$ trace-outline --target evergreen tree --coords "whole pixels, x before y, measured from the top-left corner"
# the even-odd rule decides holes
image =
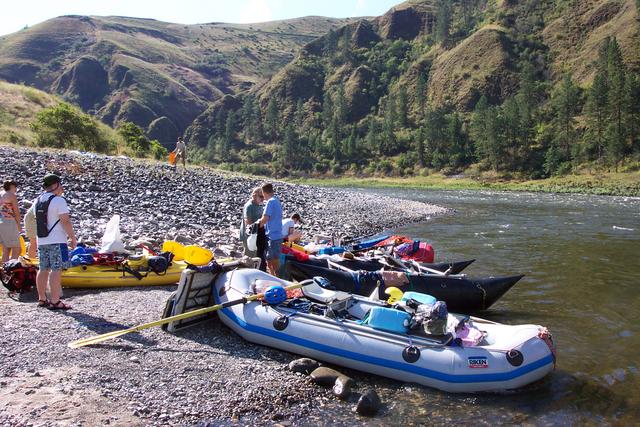
[[[366,137],[366,144],[369,151],[372,155],[377,156],[381,154],[380,144],[378,138],[378,127],[376,122],[374,118],[370,116],[368,129]]]
[[[468,140],[467,136],[463,131],[463,123],[457,111],[449,116],[447,130],[447,139],[449,142],[449,159],[448,164],[454,168],[461,167],[467,163],[468,159]]]
[[[503,135],[506,147],[505,148],[505,154],[504,163],[507,169],[512,170],[519,166],[519,159],[516,157],[518,149],[521,144],[523,132],[520,126],[520,122],[521,114],[519,104],[515,98],[508,98],[502,106],[502,112],[504,119],[504,126]]]
[[[426,133],[425,127],[422,125],[417,129],[416,144],[416,152],[418,163],[420,167],[425,167],[425,146],[424,141]]]
[[[331,133],[330,142],[331,153],[334,161],[339,162],[342,160],[341,139],[341,134],[337,117],[334,117],[331,123],[330,128]]]
[[[601,162],[606,141],[605,136],[607,125],[608,95],[608,89],[606,73],[600,71],[595,75],[593,83],[588,92],[588,96],[586,105],[587,121],[588,128],[585,136],[587,147],[595,152],[596,159]]]
[[[426,79],[425,74],[421,72],[419,75],[416,87],[416,98],[418,110],[418,121],[420,121],[424,118],[426,102]]]
[[[296,104],[294,116],[294,123],[297,129],[302,129],[304,122],[304,107],[302,99],[298,99],[297,103]]]
[[[484,160],[486,161],[488,157],[487,143],[488,133],[488,129],[487,127],[489,119],[488,115],[489,113],[489,106],[487,98],[483,95],[476,104],[471,120],[471,136],[474,143],[476,158],[480,161]]]
[[[230,158],[230,154],[235,141],[236,114],[232,111],[229,111],[225,124],[225,128],[221,153],[222,160],[227,160]]]
[[[436,40],[442,43],[447,42],[449,38],[451,25],[452,15],[452,7],[451,0],[440,0],[437,7],[436,22]]]
[[[553,123],[556,134],[555,143],[561,154],[562,161],[568,161],[571,157],[571,145],[576,142],[575,117],[579,111],[580,95],[579,89],[573,81],[570,74],[566,73],[563,78],[559,86],[553,94],[551,102],[554,115]]]
[[[267,107],[266,115],[265,120],[265,130],[270,141],[275,142],[277,138],[278,134],[278,125],[279,115],[278,106],[275,97],[271,97]]]
[[[609,162],[614,165],[617,171],[620,162],[624,154],[626,140],[625,111],[625,100],[627,96],[625,92],[625,87],[626,67],[623,61],[622,53],[616,38],[610,38],[605,43],[606,47],[608,91],[608,107],[609,117],[606,135],[606,151]]]
[[[336,31],[331,28],[324,38],[324,46],[323,48],[325,56],[326,55],[332,58],[335,53],[337,46],[339,37]]]
[[[220,137],[224,134],[225,124],[225,115],[222,107],[217,110],[214,120],[214,135]]]
[[[487,110],[486,134],[484,151],[489,165],[497,172],[501,169],[503,160],[505,159],[505,140],[503,136],[503,120],[500,114],[500,109],[496,107],[492,107]]]
[[[400,86],[398,91],[397,104],[397,123],[399,127],[403,128],[407,126],[408,105],[407,104],[407,95],[406,90],[404,86]]]
[[[281,148],[282,165],[286,168],[294,168],[296,164],[297,137],[295,132],[293,123],[290,122],[286,127],[284,133],[283,142]]]
[[[629,138],[630,144],[629,148],[631,152],[640,152],[640,78],[638,74],[628,73],[626,79],[625,95],[626,94],[625,104],[627,131]]]
[[[326,90],[324,94],[324,99],[322,111],[322,124],[324,129],[328,129],[332,121],[334,115],[334,111],[333,102],[331,94]]]
[[[346,62],[350,61],[352,55],[351,36],[351,29],[348,25],[343,28],[342,45],[341,47],[343,60]]]
[[[526,62],[523,67],[520,77],[520,87],[516,96],[516,100],[519,113],[517,120],[517,132],[513,154],[514,156],[514,167],[520,170],[524,170],[531,166],[529,163],[535,135],[537,108],[539,96],[539,91],[537,87],[535,76],[535,70],[530,62]]]

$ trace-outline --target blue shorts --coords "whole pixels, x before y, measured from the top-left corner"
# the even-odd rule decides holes
[[[268,260],[279,259],[281,252],[281,246],[283,242],[283,239],[271,240],[269,238],[268,242],[266,259]]]
[[[69,253],[67,244],[50,244],[48,245],[44,245],[38,246],[39,268],[42,271],[47,270],[56,271],[60,271],[68,267]]]

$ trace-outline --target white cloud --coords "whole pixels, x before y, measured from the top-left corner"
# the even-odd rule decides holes
[[[269,21],[273,20],[273,14],[267,0],[250,0],[247,5],[240,14],[240,19],[239,23],[253,23]]]

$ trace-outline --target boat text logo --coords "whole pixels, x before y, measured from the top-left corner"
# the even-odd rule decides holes
[[[489,366],[488,362],[487,357],[469,357],[468,360],[468,367],[471,368],[488,368]]]

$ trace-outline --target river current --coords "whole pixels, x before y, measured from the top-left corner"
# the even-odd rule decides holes
[[[522,273],[527,275],[496,304],[478,316],[509,324],[532,323],[548,326],[558,346],[557,370],[544,380],[522,390],[500,395],[457,395],[371,377],[389,405],[379,424],[462,424],[597,425],[608,424],[639,425],[640,414],[640,198],[575,195],[464,191],[365,190],[366,191],[435,204],[455,209],[455,215],[427,219],[424,223],[408,225],[387,232],[402,234],[431,243],[436,248],[436,261],[476,258],[476,262],[464,271],[470,276],[505,275]]]

